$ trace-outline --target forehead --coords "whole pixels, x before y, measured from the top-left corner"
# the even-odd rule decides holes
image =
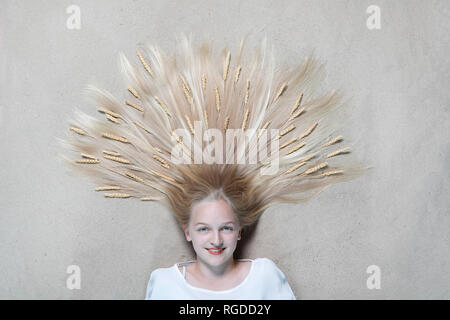
[[[232,209],[226,201],[222,200],[214,200],[212,201],[201,202],[195,205],[194,205],[191,216],[191,222],[194,224],[198,222],[202,222],[210,224],[218,224],[230,221],[236,222],[235,215]]]

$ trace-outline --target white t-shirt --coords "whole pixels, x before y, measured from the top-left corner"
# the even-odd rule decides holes
[[[188,283],[178,267],[183,266],[183,273],[185,273],[185,266],[193,262],[177,263],[170,267],[157,269],[152,272],[148,283],[145,300],[213,300],[217,299],[234,300],[295,300],[296,298],[283,273],[274,262],[267,258],[258,258],[253,260],[247,259],[239,259],[236,261],[252,261],[250,271],[243,282],[231,289],[219,291],[212,290],[195,287]]]

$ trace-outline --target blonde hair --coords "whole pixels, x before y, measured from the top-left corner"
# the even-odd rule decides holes
[[[91,86],[89,91],[104,118],[98,119],[78,110],[71,120],[67,139],[60,139],[61,144],[78,155],[78,159],[59,155],[64,162],[82,174],[91,177],[99,186],[95,191],[106,191],[104,196],[110,198],[137,198],[143,201],[162,201],[171,209],[180,225],[188,224],[191,205],[208,197],[227,199],[243,228],[256,222],[264,210],[274,203],[306,201],[329,185],[356,178],[369,168],[347,156],[350,152],[347,141],[337,132],[346,120],[346,113],[338,113],[342,106],[341,97],[335,90],[316,96],[316,92],[323,77],[323,65],[312,57],[308,57],[300,64],[291,69],[275,69],[274,58],[267,52],[265,40],[252,57],[247,57],[242,40],[238,51],[233,53],[225,48],[217,55],[207,43],[195,49],[190,38],[184,37],[181,41],[181,55],[169,56],[156,46],[146,46],[138,49],[136,63],[131,62],[121,53],[120,59],[127,83],[127,98],[121,101],[108,92]],[[216,128],[224,132],[228,129],[279,129],[279,141],[278,173],[270,175],[259,175],[261,169],[269,167],[266,157],[256,164],[245,164],[246,151],[238,154],[234,164],[179,164],[171,162],[171,149],[181,146],[187,156],[192,156],[181,138],[175,134],[175,129],[181,128],[194,134],[193,121],[199,121],[203,129]],[[194,145],[203,150],[203,141],[194,140]],[[272,140],[268,139],[266,148],[271,150]],[[227,141],[224,150],[230,148]],[[344,148],[339,146],[343,143],[348,145]]]
[[[214,165],[190,165],[179,169],[183,177],[179,187],[169,187],[167,191],[169,207],[174,214],[180,226],[188,225],[193,206],[199,202],[222,199],[228,203],[235,214],[241,227],[244,228],[256,222],[266,205],[261,193],[254,188],[254,176],[241,173],[237,165],[226,165],[224,166]]]
[[[189,224],[196,207],[201,204],[209,202],[218,201],[223,200],[231,208],[239,226],[241,226],[240,219],[239,215],[236,214],[236,206],[234,202],[225,194],[222,188],[216,189],[208,193],[207,196],[199,200],[191,201],[190,207],[188,211],[188,219],[187,224]],[[184,214],[182,218],[185,219],[186,214],[187,213],[183,212]],[[182,226],[184,225],[179,220],[179,224]],[[198,193],[201,194],[202,192]],[[204,191],[206,190],[201,190]]]

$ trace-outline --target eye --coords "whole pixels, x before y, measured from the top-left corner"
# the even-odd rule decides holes
[[[207,231],[207,228],[205,227],[201,227],[203,228],[199,228],[198,231],[203,232]]]
[[[226,226],[222,229],[229,231],[233,231],[233,228],[231,227]]]

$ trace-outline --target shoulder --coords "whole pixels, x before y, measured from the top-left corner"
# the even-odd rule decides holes
[[[296,299],[290,287],[286,277],[282,270],[271,259],[265,258],[258,258],[254,260],[256,263],[258,276],[263,279],[262,284],[263,282],[265,286],[265,290],[270,293],[271,299]]]
[[[173,272],[174,266],[170,267],[164,268],[158,268],[154,270],[151,272],[149,281],[153,281],[167,278],[168,276],[169,278],[173,277]]]
[[[259,265],[260,269],[265,273],[270,273],[280,275],[280,274],[284,276],[284,275],[277,265],[271,259],[267,258],[258,258],[254,260],[257,265]]]
[[[152,271],[147,285],[146,295],[145,299],[155,299],[155,292],[160,293],[162,288],[173,287],[174,283],[176,280],[176,275],[175,271],[176,265],[171,267],[163,268],[159,268]]]

